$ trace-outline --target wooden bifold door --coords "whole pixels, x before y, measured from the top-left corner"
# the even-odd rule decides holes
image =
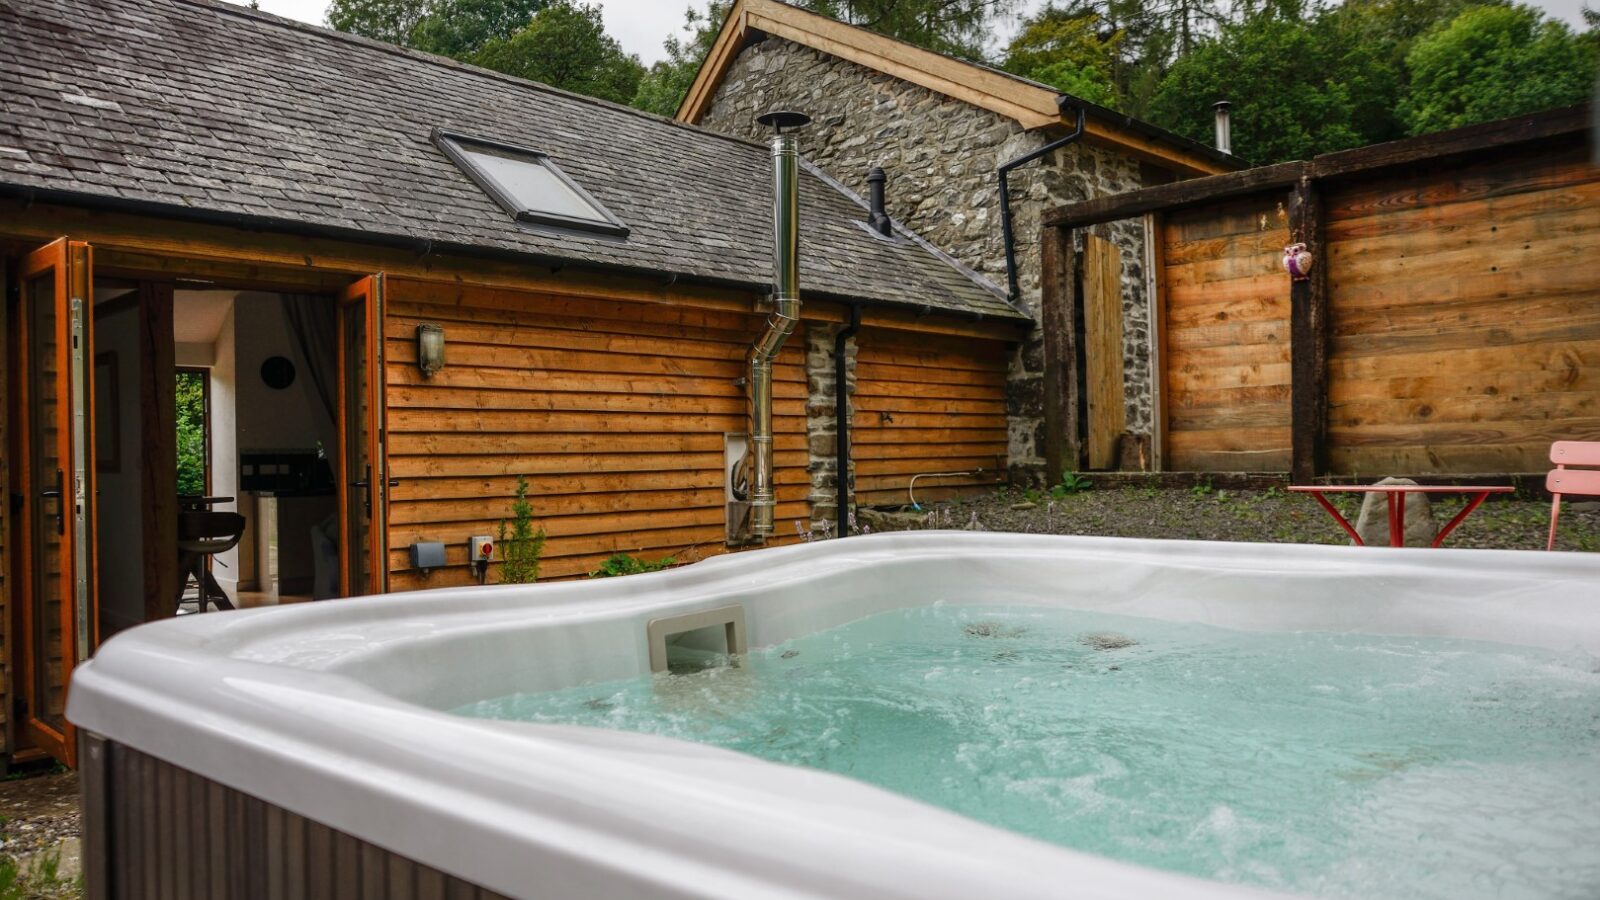
[[[20,666],[18,677],[25,728],[33,743],[69,766],[75,763],[76,738],[65,717],[67,686],[75,665],[89,657],[97,643],[98,612],[95,607],[93,405],[90,375],[92,358],[92,250],[87,244],[62,239],[28,254],[18,272],[12,388],[16,410],[12,468],[13,487],[21,501],[14,539],[17,575],[14,599],[21,605]]]
[[[383,275],[375,275],[361,280],[341,294],[338,315],[338,411],[339,439],[337,477],[340,524],[340,594],[346,597],[384,592],[387,584],[387,503],[390,490],[397,483],[389,477],[383,447],[385,399],[383,389]]]

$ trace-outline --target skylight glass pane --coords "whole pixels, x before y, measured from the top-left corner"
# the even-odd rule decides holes
[[[536,158],[514,156],[475,146],[465,146],[461,149],[473,165],[490,178],[522,209],[530,212],[603,223],[609,220]]]

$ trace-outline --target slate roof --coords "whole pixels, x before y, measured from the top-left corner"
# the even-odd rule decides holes
[[[606,102],[211,0],[0,0],[0,190],[69,194],[71,202],[139,205],[171,215],[243,217],[250,225],[432,243],[436,248],[492,251],[761,287],[770,282],[770,160],[767,148]],[[862,229],[859,201],[808,172],[802,178],[802,293],[985,316],[1022,319],[997,288],[916,240],[884,241]],[[429,138],[436,126],[544,151],[632,229],[627,239],[519,225],[455,167]]]

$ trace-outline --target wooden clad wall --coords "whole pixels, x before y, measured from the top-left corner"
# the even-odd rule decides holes
[[[535,518],[548,532],[540,577],[555,578],[586,575],[612,553],[625,552],[647,560],[673,555],[684,562],[724,551],[725,528],[723,477],[724,433],[745,431],[745,399],[740,385],[747,347],[764,322],[761,316],[712,308],[457,288],[390,279],[386,327],[389,462],[395,478],[389,532],[392,590],[471,584],[464,545],[469,535],[495,534],[498,521],[509,516],[517,475],[527,476]],[[775,448],[778,494],[776,544],[798,539],[794,523],[809,517],[803,340],[786,345],[775,371]],[[415,328],[424,321],[444,326],[448,365],[427,379],[416,369]],[[425,577],[408,567],[410,542],[446,541],[449,566]]]
[[[918,500],[947,497],[959,493],[990,489],[1006,475],[1007,452],[1006,385],[1009,346],[1002,341],[920,334],[870,327],[858,333],[852,432],[857,504],[864,505],[905,504],[910,477],[924,473],[984,470],[982,475],[918,480]]]
[[[1330,339],[1329,376],[1329,453],[1334,472],[1351,474],[1536,472],[1548,469],[1548,448],[1555,439],[1600,440],[1600,202],[1600,174],[1580,141],[1525,152],[1493,154],[1459,166],[1431,165],[1326,190]]]
[[[1281,192],[1170,214],[1164,218],[1161,246],[1166,312],[1164,347],[1166,428],[1165,469],[1184,471],[1285,471],[1290,463],[1290,362],[1289,295],[1279,256],[1289,237]]]

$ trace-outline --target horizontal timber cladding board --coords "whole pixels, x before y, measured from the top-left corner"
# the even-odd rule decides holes
[[[1273,192],[1206,207],[1175,212],[1164,217],[1160,261],[1164,291],[1166,469],[1193,471],[1287,471],[1290,460],[1290,282],[1281,267],[1282,248],[1289,242],[1282,192]]]
[[[394,478],[388,537],[392,588],[399,590],[473,584],[464,545],[469,535],[497,533],[500,521],[509,518],[518,475],[527,478],[535,525],[547,531],[540,576],[550,578],[585,576],[613,553],[692,560],[724,551],[724,434],[746,430],[747,403],[742,385],[749,343],[764,328],[765,316],[747,312],[506,291],[457,291],[395,279],[390,284],[385,325],[388,458]],[[774,364],[774,455],[779,521],[775,544],[798,539],[792,523],[809,519],[804,348],[792,339]],[[416,327],[426,323],[444,328],[447,364],[430,378],[416,368]],[[425,576],[409,568],[408,545],[417,541],[443,541],[447,564]],[[884,397],[881,402],[922,416],[919,397]]]
[[[503,900],[507,898],[123,745],[86,735],[82,737],[87,840],[94,859],[86,860],[87,896],[107,900],[302,900],[306,898],[412,900]]]
[[[1329,394],[1330,461],[1337,474],[1532,472],[1548,468],[1548,446],[1557,439],[1600,440],[1600,274],[1591,263],[1600,253],[1600,176],[1579,144],[1566,142],[1515,154],[1478,158],[1446,169],[1438,166],[1403,170],[1387,177],[1334,186],[1327,194],[1330,325]]]
[[[1006,471],[1008,448],[1006,378],[1011,348],[1004,342],[908,334],[867,327],[858,334],[852,422],[852,458],[856,481],[856,502],[865,506],[907,503],[907,486],[914,475],[983,469],[984,475],[921,479],[917,490],[938,486],[940,498],[992,489]]]

